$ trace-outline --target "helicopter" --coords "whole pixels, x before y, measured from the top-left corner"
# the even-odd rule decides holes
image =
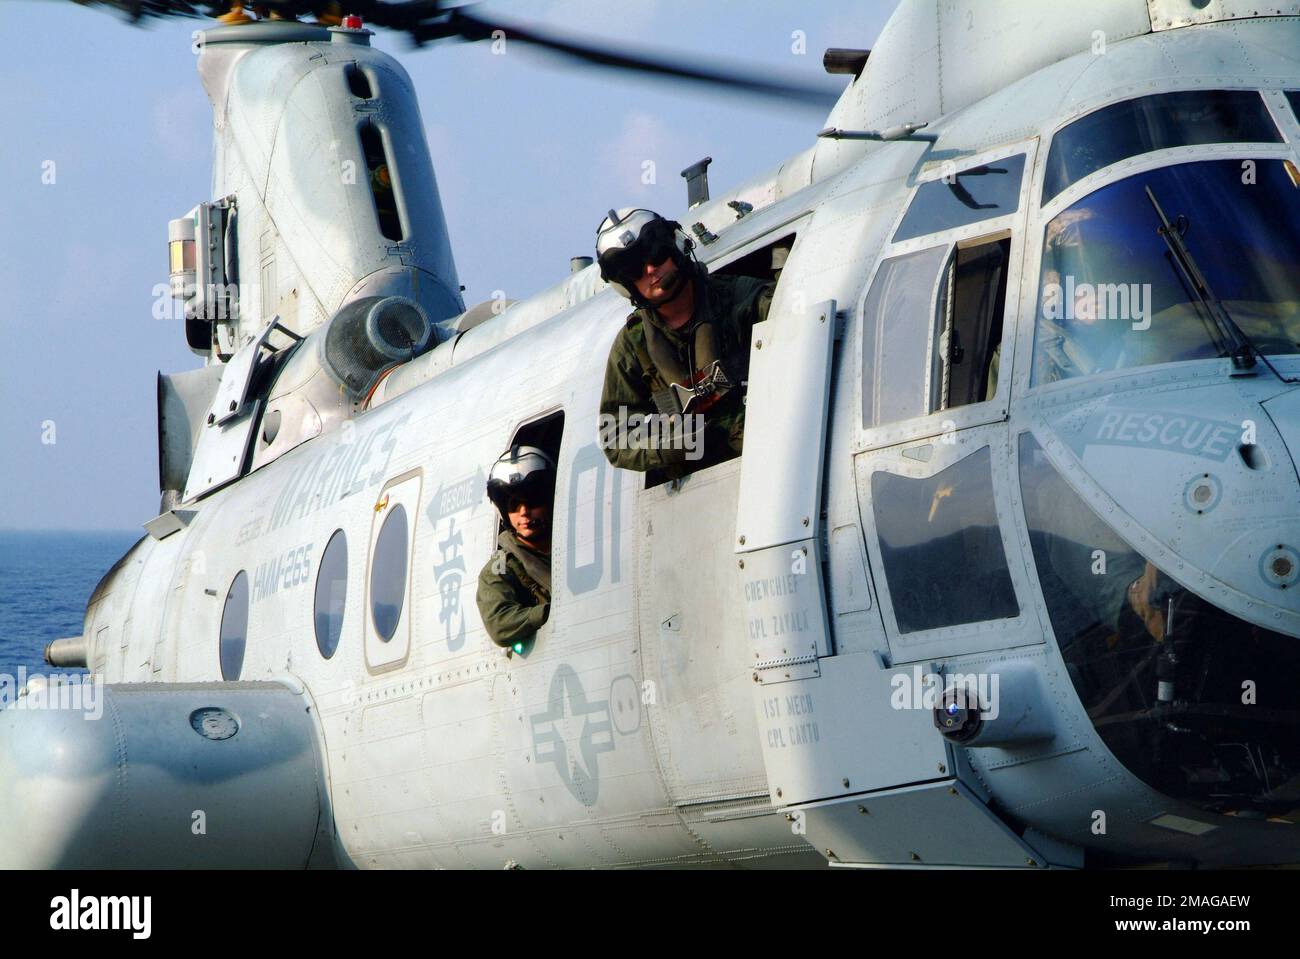
[[[1300,3],[1229,0],[903,1],[870,49],[833,48],[823,62],[846,83],[810,146],[715,198],[703,163],[690,170],[683,222],[708,272],[775,282],[771,309],[750,342],[743,454],[669,482],[611,466],[595,435],[606,356],[629,308],[589,261],[537,296],[465,306],[413,88],[396,59],[370,46],[368,25],[406,30],[417,42],[519,35],[593,63],[600,51],[430,2],[242,5],[114,0],[133,17],[224,13],[225,22],[200,32],[199,73],[215,111],[212,195],[167,225],[172,281],[199,370],[159,376],[159,514],[89,597],[83,634],[50,644],[49,663],[90,669],[107,722],[87,722],[38,683],[0,715],[0,863],[7,866],[606,867],[1073,868],[1156,863],[1216,867],[1287,864],[1300,860],[1300,496],[1300,235]],[[501,519],[483,494],[487,464],[514,445],[542,447],[556,459],[550,619],[509,656],[488,640],[473,602],[474,574],[492,555]],[[762,95],[818,97],[751,78],[737,80]],[[675,70],[622,54],[622,67]]]

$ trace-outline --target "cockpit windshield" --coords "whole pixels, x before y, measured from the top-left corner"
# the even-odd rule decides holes
[[[1033,368],[1034,385],[1118,369],[1227,355],[1221,328],[1179,268],[1159,230],[1161,222],[1146,190],[1150,188],[1194,257],[1227,313],[1259,352],[1271,355],[1300,353],[1300,173],[1291,160],[1269,159],[1202,161],[1161,168],[1113,183],[1087,196],[1055,217],[1045,231]]]
[[[1202,90],[1198,89],[1149,95],[1115,103],[1081,117],[1055,133],[1046,165],[1042,203],[1046,204],[1072,184],[1126,158],[1166,149],[1213,143],[1282,143],[1282,137],[1258,90]]]
[[[1020,436],[1021,490],[1034,560],[1056,641],[1077,694],[1104,743],[1128,769],[1157,791],[1216,813],[1300,823],[1300,706],[1296,677],[1300,669],[1300,640],[1244,621],[1182,586],[1120,538],[1055,469],[1031,433]],[[1300,568],[1293,550],[1281,547],[1269,560],[1270,581],[1279,592],[1300,581]]]

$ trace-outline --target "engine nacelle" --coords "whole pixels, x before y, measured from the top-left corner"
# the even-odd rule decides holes
[[[88,682],[72,688],[49,686],[33,691],[0,713],[0,868],[282,867],[335,867],[332,814],[329,803],[326,764],[310,699],[300,690],[278,682],[102,685]]]

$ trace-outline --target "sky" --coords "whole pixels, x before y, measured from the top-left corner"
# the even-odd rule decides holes
[[[0,529],[135,529],[158,513],[156,375],[198,367],[178,321],[153,319],[153,287],[167,281],[167,223],[210,197],[211,110],[197,74],[190,36],[204,21],[179,20],[135,28],[114,14],[58,0],[5,0],[0,21],[0,114],[8,121],[0,152]],[[590,255],[595,229],[607,208],[632,205],[682,212],[686,186],[678,171],[711,155],[710,186],[715,196],[812,145],[826,111],[756,101],[710,90],[579,67],[518,45],[494,56],[486,44],[448,43],[412,50],[403,36],[381,31],[371,42],[400,60],[414,80],[467,306],[503,291],[512,299],[527,297],[565,278],[570,256]],[[660,50],[843,85],[822,70],[825,47],[871,47],[897,0],[537,0],[494,3],[479,8],[488,15],[609,40],[616,48]],[[642,163],[655,161],[656,183],[643,184]]]

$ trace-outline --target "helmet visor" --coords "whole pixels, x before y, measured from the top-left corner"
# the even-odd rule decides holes
[[[608,281],[616,281],[630,288],[643,275],[647,264],[657,266],[677,252],[673,229],[665,220],[657,219],[647,223],[638,236],[629,246],[605,251],[600,258],[601,276]]]
[[[540,476],[530,476],[512,483],[496,480],[488,481],[488,496],[497,506],[512,512],[521,501],[528,507],[550,505],[554,495],[554,475],[548,473]]]

